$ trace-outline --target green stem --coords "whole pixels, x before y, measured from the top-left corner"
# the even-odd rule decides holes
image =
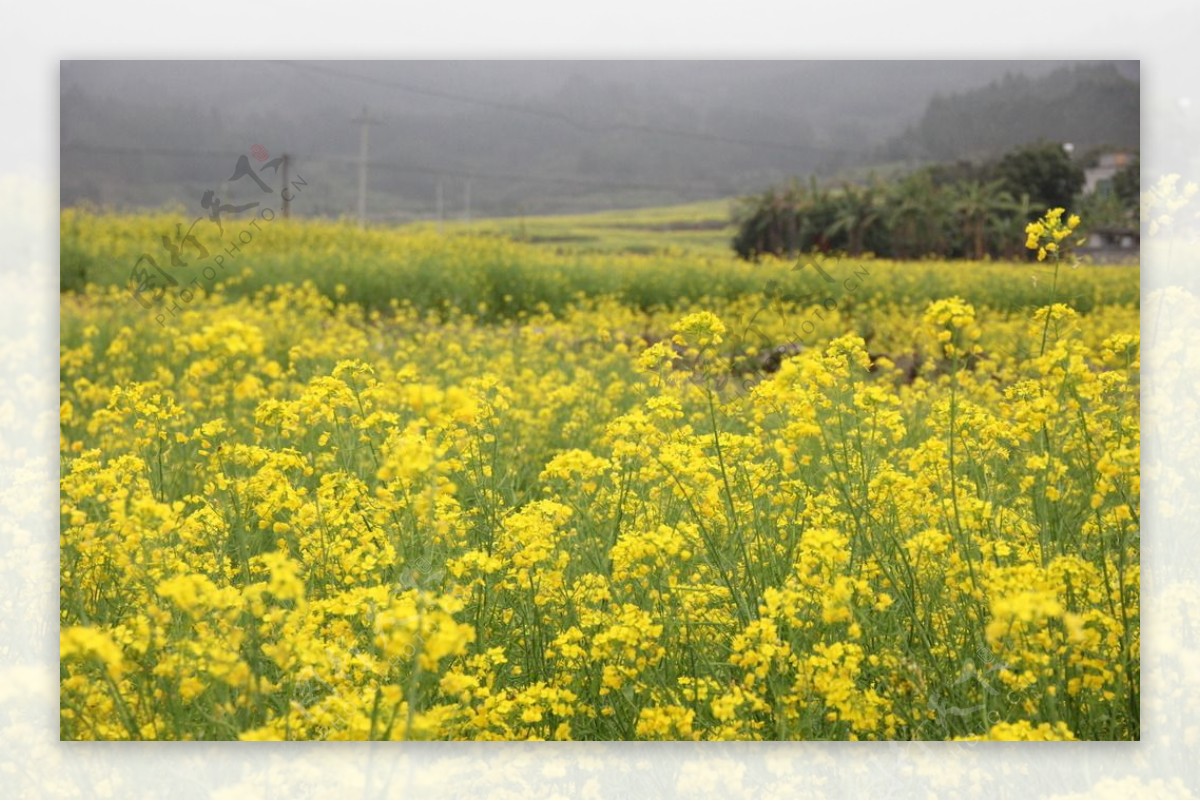
[[[1048,330],[1052,313],[1053,306],[1057,301],[1057,282],[1061,263],[1056,254],[1055,261],[1055,270],[1052,285],[1051,302],[1047,309],[1039,356],[1044,355],[1048,336]]]

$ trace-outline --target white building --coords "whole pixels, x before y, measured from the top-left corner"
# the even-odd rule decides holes
[[[1111,181],[1116,174],[1133,163],[1134,158],[1133,154],[1125,152],[1117,152],[1102,154],[1096,166],[1085,170],[1085,184],[1083,190],[1084,195],[1091,194],[1098,191],[1103,192],[1111,191]]]

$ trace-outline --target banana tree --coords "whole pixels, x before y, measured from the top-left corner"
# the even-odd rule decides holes
[[[1000,180],[986,182],[976,181],[962,182],[955,189],[954,209],[962,224],[965,238],[970,244],[974,259],[982,259],[986,254],[986,235],[989,222],[1003,214],[1013,211],[1016,205],[1011,195],[1003,189],[1004,183]]]

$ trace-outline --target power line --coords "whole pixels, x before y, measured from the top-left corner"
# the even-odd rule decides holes
[[[620,183],[601,179],[591,179],[574,176],[562,176],[488,172],[462,168],[436,167],[396,162],[372,162],[372,168],[439,176],[448,176],[469,179],[477,178],[510,181],[524,181],[532,183],[581,186],[602,189],[632,189],[658,191],[694,191],[710,189],[711,185],[687,184]],[[317,156],[308,160],[332,163],[357,161],[351,157]]]
[[[582,122],[562,112],[430,89],[402,82],[368,76],[304,62],[276,60],[271,63],[320,74],[382,86],[428,97],[535,116],[563,123],[582,131],[596,133],[628,131],[750,147],[767,148],[802,153],[833,153],[845,155],[860,155],[860,151],[815,144],[793,144],[704,133],[649,125],[625,123],[593,124]]]
[[[574,176],[565,176],[488,172],[467,168],[444,167],[395,162],[371,161],[370,168],[425,175],[457,177],[469,180],[476,179],[504,181],[521,181],[538,184],[569,185],[600,189],[662,191],[711,191],[711,184],[675,184],[625,183]],[[62,149],[119,155],[181,157],[220,157],[235,158],[244,154],[232,151],[187,150],[163,148],[129,148],[72,142],[62,145]],[[302,160],[314,163],[360,165],[362,156],[308,155],[288,152],[293,163]]]
[[[246,153],[240,151],[221,151],[198,149],[180,149],[145,147],[134,148],[88,144],[77,142],[69,142],[61,145],[61,150],[78,150],[87,152],[123,155],[180,157],[227,157],[236,158]]]

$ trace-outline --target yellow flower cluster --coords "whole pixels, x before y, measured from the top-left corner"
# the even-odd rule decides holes
[[[1026,227],[1026,249],[1037,251],[1038,261],[1044,261],[1050,253],[1059,256],[1061,244],[1074,233],[1081,221],[1078,215],[1071,214],[1064,223],[1062,218],[1066,210],[1060,207],[1049,209],[1039,220],[1029,223]]]

